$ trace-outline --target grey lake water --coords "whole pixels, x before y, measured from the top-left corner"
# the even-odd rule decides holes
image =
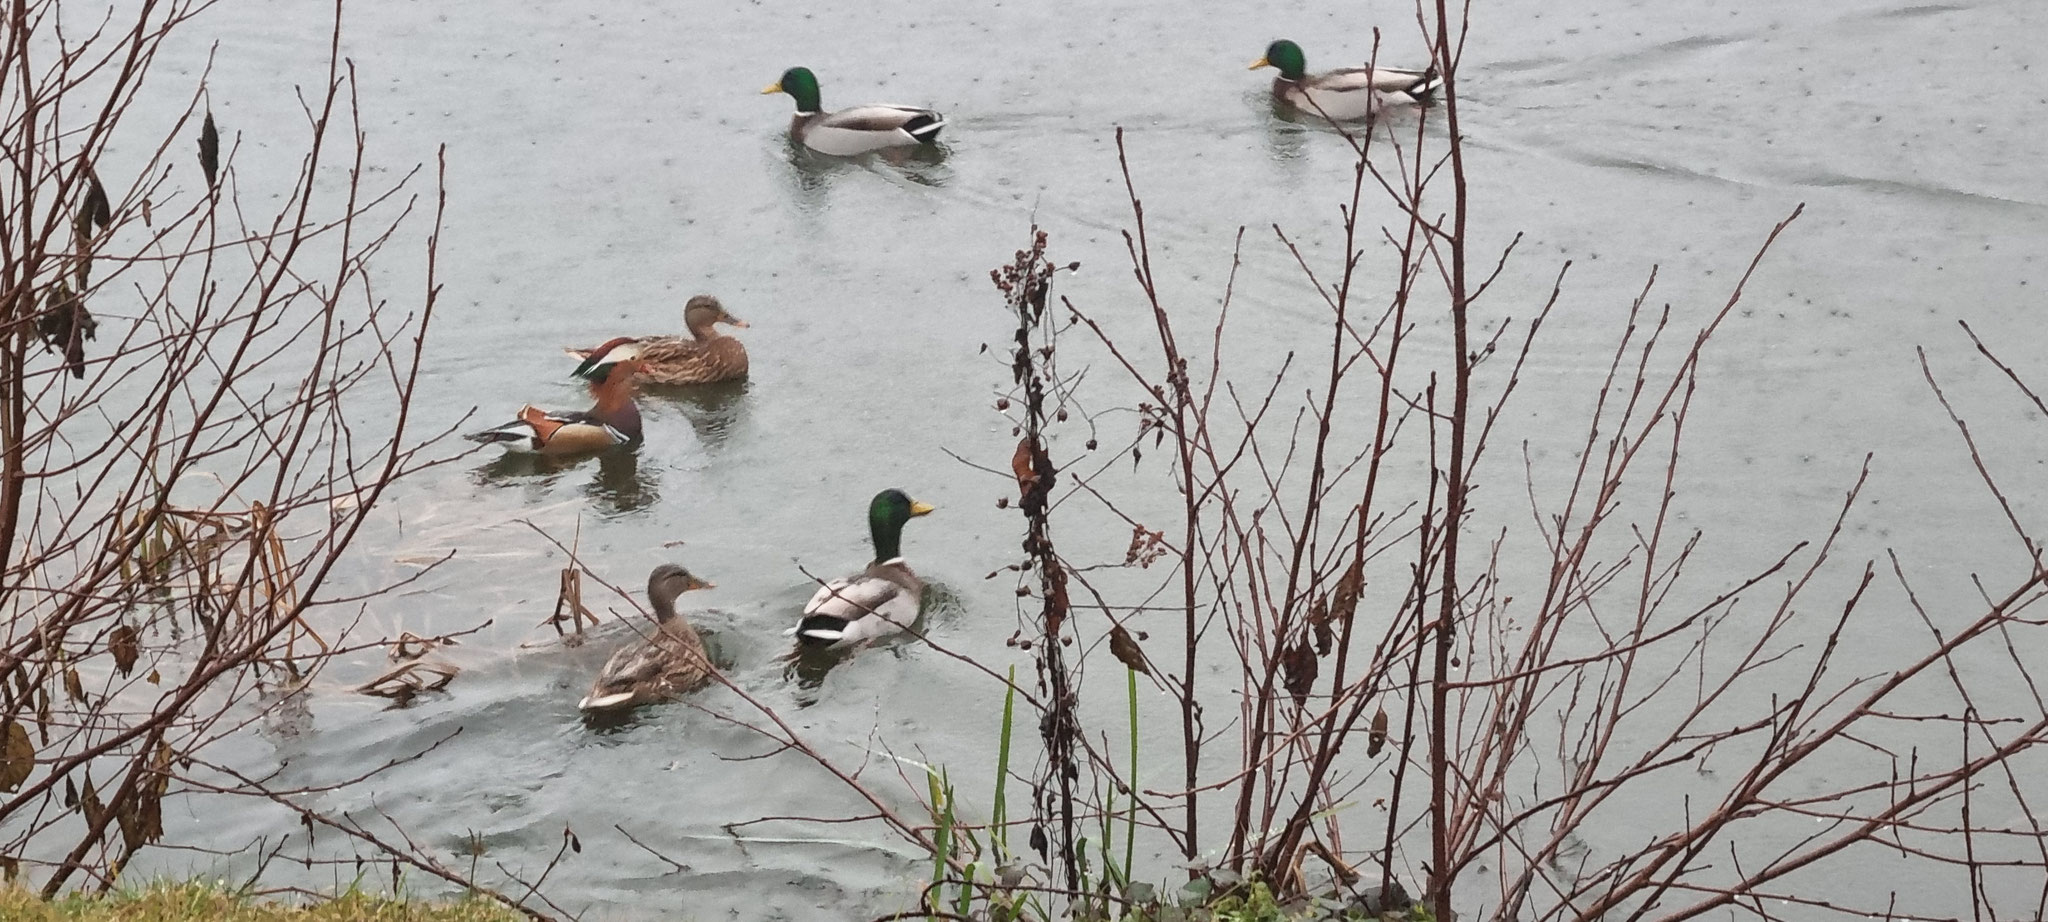
[[[371,0],[346,7],[342,47],[357,72],[372,185],[447,153],[447,218],[438,258],[443,295],[414,411],[419,432],[496,425],[521,404],[581,407],[561,346],[678,329],[684,299],[709,291],[750,324],[751,380],[705,393],[644,395],[647,441],[637,454],[540,468],[480,452],[402,481],[327,593],[349,595],[417,575],[426,560],[456,556],[400,591],[348,609],[359,639],[483,628],[450,650],[463,675],[402,709],[347,689],[385,664],[374,648],[337,661],[301,699],[215,751],[291,784],[319,785],[439,745],[359,786],[308,799],[323,810],[388,817],[455,866],[539,874],[573,828],[582,843],[547,878],[552,900],[593,917],[846,919],[903,908],[929,869],[879,825],[731,824],[768,816],[849,816],[870,810],[830,778],[770,743],[709,713],[746,709],[723,688],[601,728],[585,724],[574,704],[635,609],[591,583],[585,593],[609,623],[575,649],[544,627],[566,559],[540,532],[577,546],[586,566],[637,594],[654,564],[679,561],[719,586],[684,598],[735,680],[906,810],[914,807],[887,752],[948,768],[971,798],[986,798],[1003,689],[986,675],[916,644],[865,653],[803,689],[775,662],[814,573],[833,576],[866,561],[865,500],[892,485],[940,508],[908,528],[905,552],[953,597],[929,625],[936,641],[999,669],[1029,660],[1003,643],[1017,627],[1013,582],[983,577],[1015,560],[1020,519],[994,505],[1006,483],[953,457],[1000,469],[1014,440],[992,401],[1006,388],[1008,319],[986,275],[1044,226],[1056,261],[1084,263],[1060,292],[1135,336],[1145,321],[1119,236],[1129,223],[1113,132],[1122,126],[1169,302],[1212,313],[1245,226],[1230,348],[1253,370],[1326,342],[1324,309],[1269,227],[1279,224],[1330,267],[1354,158],[1336,134],[1275,119],[1250,62],[1277,36],[1301,41],[1313,70],[1363,61],[1381,27],[1383,61],[1425,59],[1404,2],[1192,4],[1128,0],[1092,4],[422,3]],[[1520,443],[1538,465],[1570,462],[1551,428],[1580,426],[1630,301],[1657,266],[1656,303],[1700,316],[1721,302],[1773,224],[1806,203],[1708,353],[1677,512],[1701,530],[1708,586],[1825,529],[1867,452],[1874,476],[1842,554],[1859,561],[1892,548],[1934,590],[1966,589],[1970,573],[2013,575],[2022,558],[1917,364],[1921,346],[2005,474],[2017,514],[2040,519],[2048,427],[1980,360],[1956,323],[1966,321],[2038,385],[2048,218],[2048,7],[2035,0],[1843,1],[1476,0],[1460,79],[1478,253],[1526,238],[1486,303],[1491,321],[1534,313],[1564,260],[1575,265],[1501,432],[1481,498],[1500,521],[1527,520]],[[213,55],[207,93],[253,202],[297,168],[303,123],[295,88],[322,80],[330,11],[321,3],[236,1],[211,9],[158,66],[159,92],[182,100]],[[820,74],[826,108],[880,100],[930,105],[947,114],[944,158],[910,163],[814,163],[785,140],[791,100],[757,91],[798,63]],[[333,887],[346,871],[285,866],[309,848],[293,815],[263,806],[186,797],[165,804],[166,841],[218,848],[289,841],[265,880]],[[152,849],[139,871],[245,877],[257,858]],[[416,281],[427,227],[417,213],[387,250],[379,271]],[[1137,507],[1164,508],[1172,489],[1162,466],[1128,478]],[[1177,744],[1164,699],[1143,737],[1163,765]],[[1076,556],[1116,557],[1128,531],[1074,539]],[[1393,208],[1368,198],[1368,224],[1397,222]],[[1422,349],[1447,346],[1433,320],[1415,334]],[[1104,405],[1125,399],[1103,362]],[[417,304],[417,284],[379,294]],[[1127,438],[1129,415],[1100,422]]]

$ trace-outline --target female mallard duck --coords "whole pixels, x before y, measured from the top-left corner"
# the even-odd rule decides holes
[[[700,294],[689,299],[684,312],[685,325],[691,336],[652,336],[639,338],[637,379],[659,385],[683,385],[712,383],[743,378],[749,373],[747,351],[740,341],[717,331],[713,325],[722,323],[745,329],[749,324],[728,313],[716,297]],[[578,358],[588,359],[592,350],[572,349],[564,350]]]
[[[596,405],[586,411],[542,411],[530,405],[522,407],[513,421],[482,432],[469,434],[464,437],[482,443],[499,443],[511,451],[558,455],[593,452],[621,444],[640,442],[642,435],[641,417],[633,398],[633,376],[639,365],[639,346],[635,340],[621,336],[591,351],[573,374],[588,381]]]
[[[946,122],[939,113],[930,109],[884,104],[863,105],[834,112],[822,111],[817,79],[808,68],[794,67],[784,72],[780,80],[764,89],[763,94],[786,93],[794,98],[797,110],[790,127],[791,137],[817,153],[839,156],[850,156],[883,149],[933,144]]]
[[[921,610],[924,585],[900,555],[900,541],[903,527],[911,518],[929,514],[935,507],[913,500],[900,490],[890,489],[877,494],[871,502],[868,517],[876,558],[864,571],[852,576],[833,580],[821,587],[807,603],[795,632],[802,647],[845,649],[899,632],[915,622]]]
[[[715,587],[676,565],[666,563],[654,569],[649,578],[647,593],[654,610],[657,627],[653,635],[622,647],[609,658],[578,707],[585,711],[612,711],[667,700],[709,684],[715,670],[695,629],[675,609],[675,599],[684,592]]]
[[[1441,82],[1434,65],[1423,71],[1403,70],[1386,67],[1354,67],[1313,74],[1306,73],[1304,53],[1296,43],[1285,39],[1271,42],[1264,56],[1251,64],[1249,70],[1272,66],[1281,72],[1272,85],[1272,94],[1278,102],[1311,115],[1322,115],[1334,121],[1364,120],[1389,105],[1426,105]]]

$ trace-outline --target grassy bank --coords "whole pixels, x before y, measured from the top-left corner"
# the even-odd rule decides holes
[[[422,922],[511,922],[525,918],[516,912],[488,900],[433,902],[395,900],[354,892],[345,893],[319,905],[306,907],[246,897],[210,885],[192,883],[155,885],[143,890],[98,896],[74,895],[46,902],[32,891],[10,886],[0,890],[0,918],[13,922],[190,922]]]

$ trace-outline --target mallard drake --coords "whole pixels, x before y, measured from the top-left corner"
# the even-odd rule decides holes
[[[784,72],[780,80],[762,90],[762,94],[785,93],[793,97],[797,110],[790,126],[791,137],[818,153],[839,156],[849,156],[890,148],[933,144],[945,124],[943,116],[930,109],[888,104],[863,105],[834,112],[823,112],[817,78],[805,67],[793,67]]]
[[[876,554],[874,561],[860,573],[828,582],[818,590],[806,604],[795,633],[801,646],[815,648],[847,648],[900,632],[915,622],[921,610],[924,585],[899,553],[903,526],[912,518],[933,512],[933,506],[913,500],[899,489],[886,489],[872,499],[868,515],[871,538]]]
[[[685,325],[691,336],[652,336],[639,338],[637,379],[657,385],[704,384],[744,378],[748,373],[747,351],[740,341],[717,331],[714,325],[722,323],[741,328],[748,328],[748,323],[732,316],[715,296],[700,294],[688,299],[684,313]],[[593,350],[569,348],[564,351],[580,359],[587,359]]]
[[[573,374],[588,381],[595,404],[587,411],[543,411],[530,405],[521,408],[513,421],[488,430],[466,435],[467,439],[488,444],[500,444],[512,451],[557,455],[593,452],[621,444],[640,442],[642,435],[641,417],[633,397],[633,377],[639,366],[639,345],[633,338],[616,338],[591,351]]]
[[[1335,122],[1365,119],[1389,105],[1427,105],[1441,82],[1434,65],[1423,71],[1397,69],[1385,66],[1342,68],[1312,75],[1306,72],[1303,50],[1294,42],[1282,39],[1270,43],[1264,56],[1251,64],[1249,70],[1271,66],[1281,71],[1272,84],[1272,94],[1277,101],[1308,114],[1326,116]]]
[[[678,565],[664,564],[651,571],[647,592],[658,626],[653,634],[622,647],[609,657],[587,694],[577,704],[583,711],[614,711],[667,700],[709,684],[715,672],[698,632],[675,610],[675,599],[686,591],[715,588]]]

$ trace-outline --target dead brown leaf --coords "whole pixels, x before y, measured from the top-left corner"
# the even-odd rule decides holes
[[[1318,596],[1314,601],[1309,612],[1309,623],[1314,634],[1316,650],[1319,656],[1327,656],[1333,648],[1334,634],[1329,625],[1329,611],[1326,598]]]
[[[8,720],[0,730],[0,791],[11,792],[17,790],[33,771],[35,751],[25,728],[18,721]]]
[[[1121,625],[1114,625],[1109,636],[1110,650],[1117,659],[1131,669],[1148,676],[1151,675],[1144,653],[1126,629]]]
[[[212,115],[209,110],[204,120],[199,140],[199,159],[209,187],[215,187],[219,164],[219,135]]]
[[[1281,657],[1284,687],[1293,697],[1297,706],[1304,706],[1308,695],[1314,685],[1319,669],[1315,652],[1304,639],[1282,650]]]
[[[88,774],[85,780],[83,791],[80,797],[80,806],[87,823],[93,825],[98,825],[104,809],[91,778]]]
[[[108,639],[108,648],[114,659],[117,670],[125,677],[130,674],[139,657],[139,635],[135,628],[127,624],[122,624],[115,627],[110,633]]]
[[[147,779],[136,786],[136,794],[116,817],[122,832],[124,843],[131,854],[140,848],[162,838],[161,800],[168,789],[171,755],[169,746],[159,745],[147,770]]]
[[[1027,437],[1019,441],[1013,454],[1012,469],[1020,489],[1020,498],[1029,494],[1032,486],[1036,483],[1037,475],[1034,469],[1031,439]]]
[[[1330,606],[1330,614],[1333,620],[1348,624],[1353,616],[1364,586],[1364,580],[1362,572],[1362,562],[1354,560],[1340,579],[1332,595]]]

